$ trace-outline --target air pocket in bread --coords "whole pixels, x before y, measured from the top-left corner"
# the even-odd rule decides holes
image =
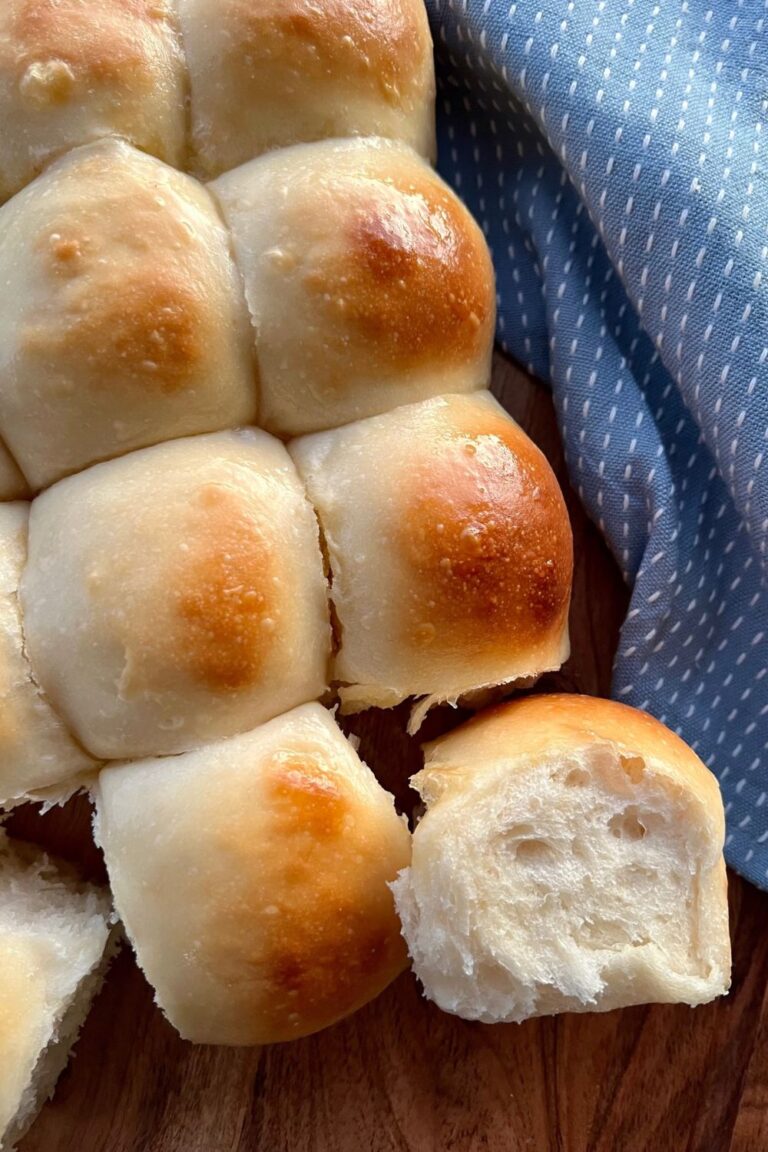
[[[414,967],[427,995],[446,1011],[484,1022],[513,1021],[561,1012],[603,1011],[648,1002],[705,1003],[729,990],[730,948],[725,864],[723,859],[724,813],[717,781],[685,743],[652,717],[613,702],[576,696],[543,696],[498,706],[425,747],[426,765],[413,781],[428,809],[413,835],[413,862],[393,886]]]

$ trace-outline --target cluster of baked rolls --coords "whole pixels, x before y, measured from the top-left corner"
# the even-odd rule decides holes
[[[573,543],[563,497],[546,458],[488,392],[495,313],[493,268],[482,231],[430,165],[435,151],[432,45],[422,0],[5,0],[0,22],[0,495],[0,804],[58,800],[89,786],[117,911],[163,1009],[182,1035],[199,1042],[246,1044],[288,1039],[326,1026],[377,994],[408,962],[404,934],[427,991],[446,1007],[477,1018],[512,1018],[566,1006],[603,1007],[652,995],[705,999],[725,987],[721,809],[706,769],[679,753],[647,749],[645,732],[585,729],[585,744],[602,748],[571,767],[577,736],[531,710],[531,731],[490,720],[494,756],[484,753],[483,720],[466,747],[457,735],[420,785],[436,803],[411,841],[407,825],[326,706],[352,711],[413,699],[412,732],[434,703],[481,703],[490,692],[528,685],[566,660]],[[24,1034],[30,1059],[7,1093],[0,1126],[15,1134],[34,1111],[36,1057],[65,1041],[114,937],[101,896],[81,891],[72,904],[59,884],[56,907],[91,950],[65,989],[42,960],[40,979],[51,1019]],[[608,929],[586,918],[571,951],[526,940],[525,970],[510,983],[518,935],[535,931],[520,902],[539,908],[565,858],[589,820],[599,825],[606,874],[616,891]],[[649,928],[642,906],[623,924],[631,890],[677,861],[664,898],[682,916],[694,883],[719,948],[711,966],[693,932],[684,946],[671,927]],[[677,981],[638,976],[626,997],[615,993],[610,959],[574,982],[564,978],[584,948],[608,950],[620,968],[629,949],[638,973],[676,963]],[[4,847],[11,879],[22,871],[33,879],[3,884],[0,923],[24,920],[24,893],[47,874]],[[667,788],[675,795],[674,820],[694,811],[701,838],[682,841],[659,799]],[[504,945],[481,944],[494,959],[466,967],[490,930]],[[637,874],[617,880],[630,841]],[[556,735],[558,767],[544,770]],[[561,916],[579,919],[580,894]],[[509,758],[529,765],[514,781]]]

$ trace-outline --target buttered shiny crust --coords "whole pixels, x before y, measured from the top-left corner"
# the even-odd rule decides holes
[[[437,394],[470,391],[484,387],[489,379],[495,312],[493,269],[484,236],[464,206],[428,166],[404,146],[381,140],[331,142],[300,146],[263,158],[219,179],[211,187],[232,230],[233,241],[255,327],[261,382],[260,424],[283,436],[337,425]]]
[[[175,166],[183,167],[185,122],[183,64],[171,3],[166,0],[4,0],[0,8],[0,170],[0,200],[6,199],[35,177],[49,159],[71,148],[108,135],[119,135]]]
[[[325,1027],[373,998],[405,965],[405,952],[388,884],[410,860],[410,837],[388,794],[382,790],[323,708],[311,703],[242,736],[173,759],[114,766],[101,773],[97,791],[97,835],[103,847],[119,912],[165,1013],[184,1037],[201,1043],[258,1044],[291,1039]]]
[[[435,87],[431,37],[422,0],[179,0],[179,14],[190,77],[192,129],[192,165],[202,176],[213,177],[267,151],[297,143],[353,136],[384,136],[403,140],[427,157],[434,158],[434,105]]]
[[[248,728],[324,691],[329,643],[327,599],[317,524],[284,446],[264,432],[228,432],[168,443],[88,470],[53,487],[34,502],[30,535],[30,560],[22,586],[27,644],[39,679],[85,745],[107,759],[169,753]]]
[[[18,595],[20,579],[26,559],[29,506],[21,502],[0,504],[0,808],[10,806],[31,794],[64,796],[77,788],[87,774],[96,770],[97,764],[76,744],[35,681],[26,653]]]
[[[256,411],[256,390],[248,316],[226,233],[207,194],[195,181],[118,141],[104,141],[70,153],[0,211],[0,280],[9,287],[0,300],[0,428],[34,489],[97,461],[166,439],[249,422]]]
[[[426,459],[415,456],[410,471],[403,477],[399,515],[394,525],[393,544],[410,575],[404,641],[429,647],[441,633],[460,648],[477,642],[479,632],[487,630],[490,642],[508,650],[535,647],[543,634],[562,632],[569,601],[571,576],[570,531],[559,486],[535,445],[505,413],[490,410],[484,420],[457,422],[449,439]]]
[[[567,514],[557,482],[543,455],[487,392],[470,397],[450,396],[407,407],[338,430],[294,441],[290,448],[320,516],[333,572],[332,595],[340,625],[341,645],[335,661],[335,678],[343,684],[342,699],[349,707],[394,703],[412,694],[452,700],[474,689],[529,677],[559,666],[568,652],[567,621],[572,572],[572,540]]]

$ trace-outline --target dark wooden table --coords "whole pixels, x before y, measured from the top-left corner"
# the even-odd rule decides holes
[[[670,1005],[639,1008],[597,1016],[570,1016],[509,1026],[476,1025],[447,1016],[424,1000],[412,975],[403,975],[378,1001],[329,1031],[305,1040],[260,1051],[196,1048],[180,1041],[152,1004],[152,995],[127,948],[115,964],[54,1097],[20,1147],[20,1152],[311,1152],[587,1152],[768,1152],[768,1014],[764,1006],[768,959],[768,898],[732,875],[730,888],[734,950],[733,990],[726,1000],[694,1010]],[[571,624],[573,654],[567,666],[542,687],[607,695],[612,659],[628,596],[613,561],[568,487],[550,399],[544,388],[498,358],[493,389],[553,461],[567,493],[576,542],[576,572]],[[358,716],[348,726],[362,737],[362,753],[406,811],[414,801],[407,779],[419,766],[418,747],[404,735],[405,711]],[[88,875],[103,879],[103,865],[88,836],[88,803],[80,799],[44,818],[28,807],[14,814],[9,828],[80,864]],[[455,712],[429,717],[427,738],[457,722]]]

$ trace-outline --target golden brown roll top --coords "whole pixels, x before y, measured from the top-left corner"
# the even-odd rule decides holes
[[[95,834],[103,847],[118,910],[161,1007],[184,1038],[203,1043],[263,1044],[300,1037],[334,1023],[379,993],[405,965],[405,952],[388,884],[410,859],[410,836],[388,796],[339,731],[328,711],[310,703],[243,735],[174,758],[111,766],[99,775]]]
[[[230,255],[228,236],[208,195],[199,184],[125,144],[108,140],[71,152],[0,210],[0,283],[6,286],[0,298],[0,432],[35,490],[92,463],[162,440],[250,422],[255,412],[256,394],[249,322],[239,279]]]
[[[297,143],[337,137],[379,136],[403,140],[431,160],[435,151],[434,114],[435,85],[432,44],[423,0],[179,0],[179,13],[190,78],[193,170],[211,178],[270,150]]]
[[[377,705],[390,706],[411,695],[428,697],[426,704],[456,699],[475,690],[530,678],[560,666],[568,653],[567,619],[572,577],[572,536],[563,497],[545,457],[487,392],[469,396],[446,396],[293,442],[290,449],[319,514],[332,569],[332,596],[340,627],[340,648],[335,658],[334,678],[341,682],[342,705],[351,710]]]
[[[494,278],[489,252],[480,228],[454,194],[411,149],[387,140],[346,140],[299,146],[264,157],[218,179],[211,187],[229,224],[254,326],[261,385],[260,424],[279,435],[293,435],[331,427],[439,394],[477,390],[489,382],[495,312]]]
[[[233,233],[230,238],[212,200],[198,183],[120,141],[104,140],[69,153],[0,210],[0,281],[10,286],[0,302],[0,433],[33,491],[92,464],[159,441],[251,423],[260,393],[258,423],[280,436],[328,428],[438,394],[478,390],[489,380],[495,309],[492,265],[482,233],[458,199],[410,148],[385,140],[356,140],[299,146],[251,163],[212,185]]]
[[[326,138],[375,135],[402,140],[432,160],[435,152],[434,106],[435,86],[432,41],[422,0],[5,0],[0,10],[0,204],[35,178],[50,160],[72,148],[109,136],[122,138],[178,168],[211,178],[273,148]]]
[[[110,135],[120,136],[179,168],[185,163],[185,74],[171,0],[2,0],[0,14],[0,203],[29,183],[53,157],[73,147]]]
[[[321,696],[325,688],[330,637],[326,587],[316,521],[285,447],[264,432],[242,430],[173,441],[94,467],[56,484],[32,504],[28,563],[21,591],[27,649],[38,680],[85,747],[98,757],[118,758],[171,753],[251,727],[302,702]]]
[[[725,832],[721,796],[716,778],[682,739],[649,714],[614,701],[577,695],[554,694],[528,697],[485,710],[445,736],[424,745],[425,767],[412,781],[429,805],[436,803],[445,791],[462,790],[478,766],[534,763],[549,754],[574,754],[602,745],[610,745],[620,757],[628,779],[637,782],[648,764],[673,787],[685,787],[697,800],[712,821],[711,836],[722,842]]]
[[[87,775],[99,766],[76,744],[59,718],[53,711],[35,679],[26,653],[19,601],[19,584],[26,559],[29,505],[22,503],[0,504],[0,808],[8,807],[31,795],[61,799],[80,786]]]

